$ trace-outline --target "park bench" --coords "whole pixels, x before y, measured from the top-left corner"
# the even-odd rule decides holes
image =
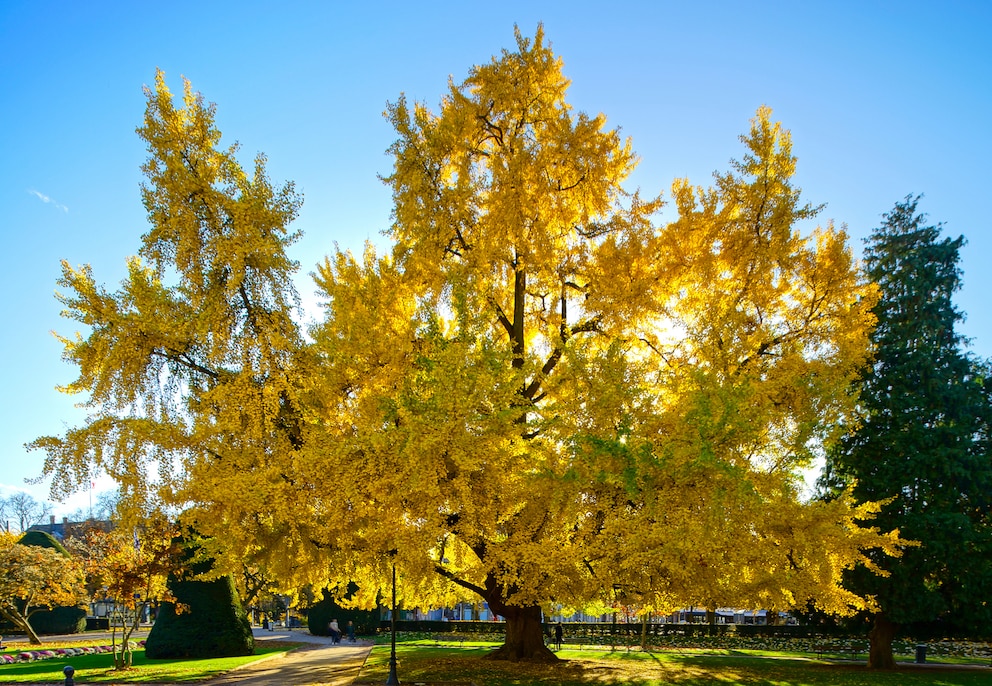
[[[457,645],[462,648],[467,637],[463,634],[452,632],[433,634],[431,638],[434,642],[436,648],[442,645]]]
[[[561,643],[563,647],[568,646],[583,647],[601,645],[609,645],[609,637],[600,637],[580,635],[566,635],[563,636]],[[549,648],[553,648],[555,644],[554,636],[545,634],[545,643]]]
[[[591,637],[578,635],[579,636],[566,636],[568,635],[562,637],[562,645],[574,645],[581,646],[592,645],[598,642]]]
[[[813,650],[820,659],[825,655],[840,655],[851,654],[853,659],[857,659],[861,653],[867,652],[867,647],[862,643],[855,642],[850,644],[834,643],[823,643],[814,645]]]

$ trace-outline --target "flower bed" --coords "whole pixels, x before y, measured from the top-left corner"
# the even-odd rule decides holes
[[[101,645],[81,647],[21,651],[16,653],[8,653],[0,655],[0,662],[7,664],[19,662],[29,662],[62,657],[69,657],[82,654],[105,653],[113,652],[114,647],[110,645]],[[131,642],[130,646],[132,650],[144,646],[145,640],[136,642]],[[117,646],[119,651],[123,646]]]

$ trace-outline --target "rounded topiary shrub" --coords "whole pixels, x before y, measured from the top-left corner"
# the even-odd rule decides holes
[[[174,596],[187,610],[177,614],[175,603],[167,602],[162,604],[145,646],[146,656],[151,659],[187,657],[220,657],[249,655],[254,652],[254,640],[249,621],[237,595],[234,583],[229,575],[212,581],[189,580],[170,582]]]
[[[17,542],[22,545],[29,545],[46,548],[54,549],[64,556],[70,556],[68,550],[54,537],[50,533],[35,530],[24,533]]]
[[[145,644],[146,656],[151,659],[190,657],[223,657],[249,655],[254,652],[254,640],[249,620],[240,600],[233,580],[229,575],[208,581],[201,581],[194,577],[208,571],[213,563],[204,560],[194,561],[198,544],[187,540],[184,544],[184,576],[170,575],[168,584],[176,602],[162,602],[156,620]],[[183,612],[177,612],[176,604],[183,606]]]
[[[375,634],[379,623],[379,615],[377,610],[370,611],[351,609],[343,609],[335,602],[330,591],[325,590],[323,598],[307,611],[307,620],[310,633],[316,635],[329,635],[328,626],[331,620],[336,618],[343,635],[347,638],[347,627],[348,621],[353,621],[356,635],[370,635]],[[352,583],[349,587],[349,596],[357,590],[357,586]]]

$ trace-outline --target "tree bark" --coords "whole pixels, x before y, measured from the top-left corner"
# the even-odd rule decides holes
[[[28,617],[19,613],[4,610],[0,614],[19,629],[23,630],[28,637],[29,643],[33,645],[42,645],[40,638],[31,625]]]
[[[488,655],[486,659],[516,661],[523,660],[550,663],[558,662],[559,658],[555,654],[544,642],[544,628],[542,622],[542,611],[539,605],[522,606],[508,604],[505,598],[512,597],[515,589],[503,587],[492,572],[487,575],[484,587],[468,582],[438,566],[435,570],[449,580],[462,587],[477,594],[487,602],[489,609],[494,615],[503,617],[505,621],[505,638],[503,646]],[[485,558],[485,544],[480,544],[473,550],[481,561]]]
[[[502,614],[506,622],[505,644],[486,657],[489,659],[514,661],[556,662],[560,659],[544,644],[543,629],[541,619],[541,610],[539,606],[522,607],[504,606]]]
[[[115,644],[114,649],[115,670],[125,670],[130,669],[133,665],[133,653],[130,640],[135,631],[140,627],[140,621],[143,614],[148,603],[145,602],[136,604],[134,620],[129,626],[122,622],[122,630],[121,649],[118,654]]]
[[[894,669],[896,665],[892,650],[892,644],[898,625],[889,619],[882,613],[875,615],[874,625],[868,634],[869,646],[868,669]]]

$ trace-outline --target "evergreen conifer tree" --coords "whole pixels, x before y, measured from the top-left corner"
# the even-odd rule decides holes
[[[909,196],[889,213],[866,241],[865,268],[881,292],[876,308],[877,326],[873,333],[874,361],[863,373],[859,422],[830,455],[823,483],[836,487],[852,483],[857,501],[888,501],[874,523],[884,531],[898,529],[902,538],[920,543],[905,549],[901,559],[879,555],[875,561],[889,576],[879,576],[860,566],[846,578],[850,590],[878,598],[871,631],[870,668],[893,668],[892,640],[901,627],[938,622],[944,634],[989,626],[992,609],[986,602],[992,591],[992,529],[989,515],[992,496],[992,462],[989,451],[990,389],[987,366],[965,351],[966,341],[954,328],[964,318],[951,301],[961,284],[960,251],[965,239],[941,237],[941,227],[926,225],[926,215],[916,213],[918,197]]]

